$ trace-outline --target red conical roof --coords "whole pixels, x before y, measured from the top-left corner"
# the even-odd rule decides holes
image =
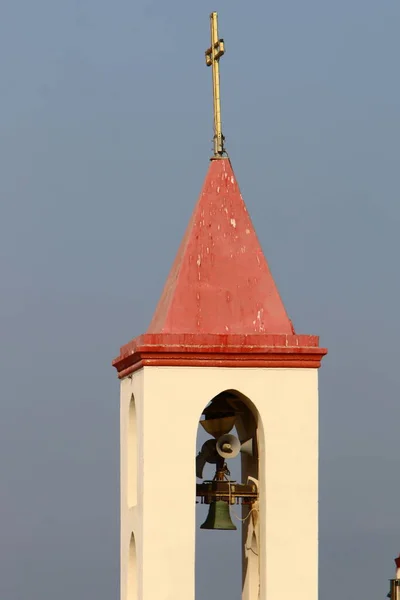
[[[273,279],[239,190],[229,159],[218,159],[211,162],[202,191],[168,278],[148,331],[121,347],[119,356],[112,362],[121,379],[146,366],[269,368],[318,368],[327,350],[319,347],[319,336],[295,334]]]
[[[212,160],[203,187],[203,188],[165,286],[147,333],[202,334],[294,334],[293,328],[277,289],[242,197],[229,159]]]

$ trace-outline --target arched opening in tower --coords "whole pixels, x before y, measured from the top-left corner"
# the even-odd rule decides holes
[[[237,390],[225,390],[210,400],[204,409],[199,422],[197,438],[196,475],[196,556],[196,587],[210,600],[216,600],[224,595],[232,600],[258,600],[260,583],[259,568],[259,459],[258,429],[261,425],[259,415],[251,400]]]

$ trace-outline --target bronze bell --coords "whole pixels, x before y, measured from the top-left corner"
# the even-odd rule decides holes
[[[229,504],[225,501],[221,500],[217,500],[210,503],[209,513],[205,521],[200,528],[210,530],[235,530],[237,529],[231,519],[229,509]]]

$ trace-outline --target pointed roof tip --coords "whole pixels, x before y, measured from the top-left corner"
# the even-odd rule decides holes
[[[294,328],[288,316],[269,268],[245,205],[229,157],[211,160],[203,187],[165,285],[147,333],[212,334],[294,334]]]

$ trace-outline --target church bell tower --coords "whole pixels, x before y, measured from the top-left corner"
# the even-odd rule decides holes
[[[211,46],[206,52],[206,63],[212,70],[214,110],[214,150],[203,186],[148,330],[123,346],[113,364],[120,380],[121,550],[121,600],[195,600],[195,501],[207,504],[208,515],[201,527],[228,538],[236,527],[230,515],[233,506],[242,513],[242,600],[286,600],[291,586],[298,600],[318,600],[318,369],[326,350],[319,347],[318,336],[297,334],[281,299],[240,192],[239,186],[226,150],[221,123],[219,62],[226,49],[218,34],[217,13],[210,14]],[[232,481],[229,470],[230,460],[241,461],[241,481]],[[196,437],[199,424],[208,437],[196,457]],[[161,441],[168,437],[168,456],[163,455]],[[207,468],[213,475],[205,480]]]

